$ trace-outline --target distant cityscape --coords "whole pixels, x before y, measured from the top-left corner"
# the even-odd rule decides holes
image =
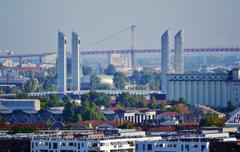
[[[69,41],[62,31],[57,32],[57,53],[19,54],[9,51],[1,50],[0,79],[0,151],[61,152],[141,152],[145,151],[164,152],[234,152],[240,150],[240,110],[239,106],[240,96],[240,58],[234,54],[240,53],[240,48],[223,48],[184,48],[184,30],[177,31],[172,40],[170,30],[166,30],[159,38],[162,48],[150,49],[135,49],[135,32],[136,24],[128,27],[131,31],[131,48],[127,50],[111,50],[81,51],[80,35],[76,32],[72,32],[71,43],[71,49],[66,48]]]

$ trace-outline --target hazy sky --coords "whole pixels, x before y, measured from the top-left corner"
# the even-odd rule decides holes
[[[91,43],[102,39],[131,25],[136,25],[136,48],[160,48],[160,36],[166,29],[170,29],[173,37],[176,32],[180,29],[184,29],[185,39],[185,47],[230,46],[240,46],[240,0],[117,0],[37,0],[0,0],[0,49],[5,49],[13,51],[16,53],[26,53],[49,52],[56,51],[57,45],[57,33],[58,29],[63,31],[66,35],[68,39],[68,49],[70,50],[71,33],[72,29],[80,34],[82,50],[105,49],[130,49],[130,31],[124,32],[110,40],[104,42],[95,46],[87,47],[85,46]]]

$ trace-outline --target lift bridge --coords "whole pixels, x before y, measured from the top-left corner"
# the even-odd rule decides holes
[[[136,25],[132,25],[128,27],[105,38],[101,40],[96,41],[85,46],[87,46],[87,47],[96,45],[100,43],[104,42],[117,36],[122,33],[130,30],[131,32],[131,45],[130,49],[118,49],[98,50],[86,50],[80,51],[81,55],[87,55],[91,56],[95,55],[106,55],[110,56],[112,54],[130,54],[131,56],[131,63],[133,68],[134,66],[135,56],[136,54],[147,53],[161,53],[161,49],[135,49],[135,31]],[[17,54],[12,53],[14,52],[8,53],[11,51],[0,51],[3,52],[8,52],[6,53],[0,53],[0,58],[17,59],[19,60],[19,65],[21,65],[23,57],[24,58],[30,58],[34,57],[39,59],[39,63],[42,64],[44,59],[49,56],[56,58],[56,52],[43,53]],[[184,48],[184,52],[187,53],[199,53],[203,52],[210,53],[217,53],[240,52],[240,47],[208,47],[204,48]],[[159,34],[158,39],[160,39],[160,35]],[[172,52],[174,51],[172,48]]]

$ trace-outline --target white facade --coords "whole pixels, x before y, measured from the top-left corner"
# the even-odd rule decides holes
[[[66,92],[67,90],[67,82],[66,80],[67,76],[67,61],[66,57],[67,53],[67,41],[65,36],[64,33],[60,32],[58,32],[58,91],[61,92]]]
[[[72,35],[72,87],[73,91],[80,91],[80,39],[77,33],[73,32]]]
[[[181,29],[175,36],[174,39],[174,54],[175,52],[174,57],[174,69],[176,74],[183,74],[184,72],[184,55],[183,52],[184,54],[183,42],[184,44],[183,40],[184,42],[183,37],[183,33]]]
[[[209,152],[210,150],[210,142],[206,141],[196,138],[187,138],[185,139],[181,139],[163,140],[155,140],[141,141],[137,141],[136,144],[136,152]]]
[[[120,117],[121,120],[125,120],[130,121],[137,124],[140,123],[141,123],[147,120],[154,120],[156,117],[156,111],[147,111],[143,113],[144,112],[138,112],[132,111],[134,112],[125,112],[122,117]]]
[[[40,110],[40,100],[38,99],[0,99],[0,106],[4,106],[6,108],[10,110],[31,110],[35,111],[36,109],[36,111]]]
[[[240,80],[231,80],[233,79],[228,77],[230,76],[226,74],[169,74],[168,76],[167,99],[172,100],[177,100],[182,97],[185,100],[193,104],[199,104],[218,107],[226,107],[228,101],[232,101],[237,103],[238,104],[240,100]]]
[[[141,138],[118,138],[112,139],[108,138],[100,139],[49,139],[32,139],[31,142],[31,152],[49,151],[58,152],[69,151],[78,152],[99,151],[104,152],[121,151],[125,152],[130,151],[135,151],[135,142],[138,141],[148,140],[152,139],[159,140],[162,138],[160,137],[145,137]]]
[[[162,35],[161,40],[161,71],[162,75],[161,90],[162,92],[166,92],[167,88],[167,74],[169,73],[170,69],[170,39],[169,32],[168,30]]]

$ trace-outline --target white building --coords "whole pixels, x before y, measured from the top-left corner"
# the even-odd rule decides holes
[[[183,31],[181,30],[175,35],[174,40],[174,54],[175,52],[174,59],[174,66],[175,74],[183,74],[184,72],[184,55],[183,52],[184,54],[183,42],[184,44],[183,40],[184,42],[183,37]]]
[[[236,104],[238,105],[240,100],[240,89],[239,68],[235,68],[228,74],[170,74],[168,75],[167,90],[167,99],[172,100],[177,100],[182,97],[185,100],[193,104],[199,104],[218,107],[226,107],[228,101],[232,101],[237,103]]]
[[[31,152],[42,152],[46,151],[53,152],[67,152],[65,151],[72,152],[86,152],[90,151],[109,152],[121,151],[122,152],[135,151],[135,143],[136,141],[140,141],[152,139],[159,140],[162,138],[160,137],[145,137],[141,138],[116,138],[110,139],[112,138],[94,139],[50,139],[52,138],[46,139],[32,139],[31,142]]]
[[[40,110],[40,100],[36,99],[0,99],[0,106],[6,110],[7,109],[12,111],[15,110],[24,110],[22,111],[27,110],[25,111],[31,110],[36,111]]]
[[[73,91],[80,91],[80,39],[77,33],[73,32],[72,33],[72,87]]]
[[[136,152],[209,152],[210,150],[210,142],[203,139],[197,138],[178,138],[180,139],[162,140],[150,140],[152,139],[145,141],[137,141],[136,144]]]
[[[66,92],[67,90],[67,80],[66,82],[67,74],[67,57],[66,59],[67,51],[67,41],[65,36],[64,33],[60,32],[58,32],[58,91],[61,92]]]
[[[161,38],[161,68],[162,78],[161,87],[161,91],[166,92],[167,88],[167,74],[169,73],[170,69],[170,40],[169,31],[167,31],[169,30],[165,31]]]

